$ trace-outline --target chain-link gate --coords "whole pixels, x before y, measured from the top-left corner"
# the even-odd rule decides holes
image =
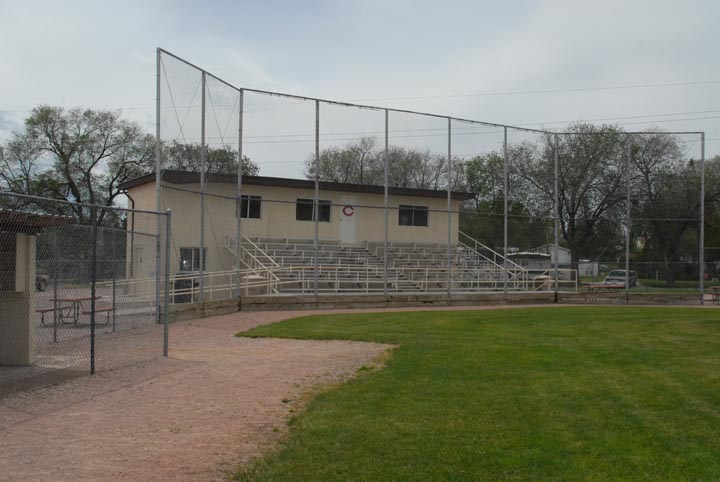
[[[56,382],[79,375],[109,370],[152,359],[167,353],[167,298],[166,241],[170,223],[170,214],[103,206],[88,205],[6,193],[0,194],[0,396]]]

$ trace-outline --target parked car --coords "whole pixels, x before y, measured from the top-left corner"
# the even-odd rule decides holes
[[[627,279],[629,287],[635,287],[637,283],[637,273],[634,271],[629,271],[629,276],[627,275],[628,271],[621,269],[611,270],[606,277],[603,283],[611,285],[625,285]]]
[[[36,277],[35,282],[35,286],[37,291],[44,291],[47,287],[49,280],[48,276],[40,274],[37,274]]]

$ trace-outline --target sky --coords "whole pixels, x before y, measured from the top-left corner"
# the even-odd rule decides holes
[[[239,87],[277,91],[517,125],[559,129],[573,121],[616,123],[630,130],[658,129],[706,132],[706,156],[720,155],[720,64],[715,46],[720,32],[719,1],[494,1],[261,1],[64,1],[0,0],[0,140],[21,129],[24,117],[37,105],[117,109],[152,133],[155,125],[156,47],[163,47]],[[314,105],[246,95],[244,125],[245,152],[260,165],[262,175],[301,176],[303,162],[313,150]],[[197,98],[191,97],[197,78],[191,71],[174,70],[170,58],[162,93],[164,139],[197,134]],[[385,126],[380,112],[321,107],[322,146],[338,145],[363,135],[379,135]],[[391,114],[392,142],[441,152],[447,149],[446,121]],[[238,142],[233,94],[215,91],[211,142],[232,144]],[[453,139],[454,152],[467,155],[498,147],[502,135],[495,129],[479,134],[458,123],[453,125]],[[690,157],[700,155],[697,136],[682,136]],[[520,140],[527,135],[513,131],[510,140]],[[177,119],[191,118],[185,125]]]

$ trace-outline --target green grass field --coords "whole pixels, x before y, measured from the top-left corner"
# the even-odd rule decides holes
[[[356,379],[318,394],[291,422],[290,434],[280,449],[235,476],[238,480],[379,481],[394,480],[595,481],[618,480],[657,481],[720,480],[720,309],[597,307],[563,307],[475,311],[391,313],[311,316],[253,329],[240,336],[360,340],[399,344],[383,369],[363,370]]]

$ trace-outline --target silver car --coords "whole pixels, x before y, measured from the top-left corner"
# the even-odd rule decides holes
[[[609,285],[621,285],[625,286],[627,280],[629,287],[635,287],[637,283],[637,273],[634,271],[629,271],[629,276],[627,275],[628,271],[621,269],[613,270],[608,274],[603,283]]]

